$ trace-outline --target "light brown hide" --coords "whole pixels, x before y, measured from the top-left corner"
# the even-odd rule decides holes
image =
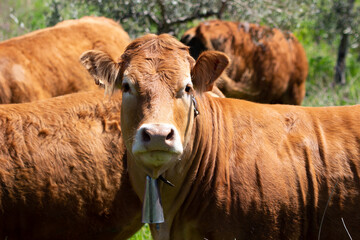
[[[120,124],[121,94],[114,95],[110,101],[104,98],[103,91],[99,90],[80,93],[76,93],[54,98],[28,103],[18,104],[0,105],[0,239],[72,239],[127,239],[141,228],[141,207],[139,199],[131,188],[126,166],[126,150],[123,142]]]
[[[0,43],[0,103],[15,103],[26,102],[58,96],[74,92],[89,90],[98,88],[93,82],[91,77],[81,65],[78,60],[80,56],[85,50],[96,49],[107,52],[114,57],[119,57],[130,40],[128,35],[119,24],[112,20],[102,17],[84,17],[77,20],[69,20],[59,23],[55,26],[32,32],[28,34],[7,40]]]

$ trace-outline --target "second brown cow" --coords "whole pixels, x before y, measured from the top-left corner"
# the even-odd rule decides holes
[[[112,20],[102,17],[86,17],[76,20],[68,20],[60,23],[53,27],[43,29],[18,37],[7,40],[0,43],[0,103],[16,103],[33,101],[39,99],[43,99],[75,92],[97,88],[88,73],[81,65],[78,60],[82,52],[92,49],[98,49],[110,53],[114,56],[119,56],[130,41],[128,34],[122,28],[119,24]]]
[[[276,103],[300,105],[305,95],[305,83],[308,72],[308,66],[305,51],[293,34],[282,31],[278,29],[261,26],[254,24],[215,20],[201,23],[197,26],[184,33],[181,41],[190,47],[190,53],[196,59],[203,50],[215,50],[224,52],[229,56],[231,63],[226,73],[222,75],[217,85],[225,96],[239,98],[262,103]]]

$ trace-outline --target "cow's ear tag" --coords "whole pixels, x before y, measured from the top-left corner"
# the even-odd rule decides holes
[[[162,208],[157,179],[152,178],[148,176],[146,178],[145,192],[144,195],[142,213],[142,223],[147,223],[151,224],[155,223],[155,224],[164,222],[163,208]]]
[[[193,95],[191,96],[194,108],[194,117],[198,116],[200,114],[198,110],[198,107],[197,102],[194,96]]]

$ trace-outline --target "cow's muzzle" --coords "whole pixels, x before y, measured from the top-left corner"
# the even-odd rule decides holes
[[[144,167],[147,174],[156,179],[167,167],[170,163],[179,158],[179,157],[183,152],[183,148],[180,136],[177,130],[173,125],[169,124],[144,124],[137,130],[132,149],[132,152],[138,165]]]

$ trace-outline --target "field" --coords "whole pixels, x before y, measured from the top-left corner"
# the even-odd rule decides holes
[[[340,85],[334,84],[334,69],[337,53],[337,47],[340,40],[338,36],[334,41],[327,41],[326,39],[319,38],[315,40],[313,29],[313,22],[304,22],[299,23],[297,28],[293,31],[296,36],[303,45],[307,55],[309,66],[309,73],[306,86],[306,96],[303,102],[303,106],[332,106],[360,104],[360,51],[355,49],[350,49],[347,57],[346,66],[346,85]],[[53,20],[56,16],[56,12],[49,10],[49,3],[61,3],[57,1],[33,0],[5,0],[0,2],[0,41],[38,29],[43,28],[54,23]],[[131,238],[130,240],[151,239],[150,231],[147,225]],[[75,17],[71,14],[57,13],[62,14],[64,19]],[[80,9],[77,16],[81,15],[84,10]]]

